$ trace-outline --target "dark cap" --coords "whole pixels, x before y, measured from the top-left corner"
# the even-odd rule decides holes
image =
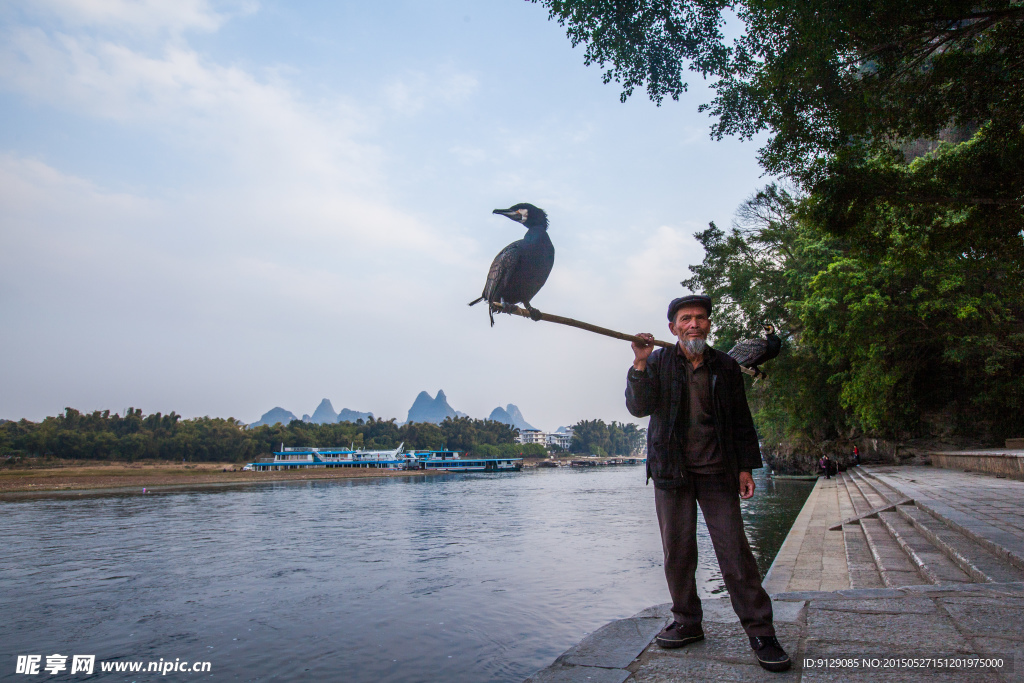
[[[702,294],[692,294],[674,299],[669,305],[668,312],[668,318],[669,322],[674,322],[675,316],[678,310],[685,306],[697,305],[705,308],[710,317],[712,310],[712,301],[710,297]]]

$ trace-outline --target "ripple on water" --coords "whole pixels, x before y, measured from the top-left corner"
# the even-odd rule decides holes
[[[134,660],[210,660],[215,678],[295,680],[318,678],[357,681],[520,681],[602,624],[667,600],[651,487],[645,487],[641,467],[579,469],[560,469],[496,475],[455,475],[342,481],[278,482],[239,488],[65,499],[40,499],[1,503],[0,532],[6,543],[0,562],[0,643],[7,654],[68,652]],[[786,481],[775,485],[758,477],[759,495],[743,505],[752,545],[764,572],[811,487]],[[705,530],[701,530],[699,575],[704,596],[721,591],[721,580]]]

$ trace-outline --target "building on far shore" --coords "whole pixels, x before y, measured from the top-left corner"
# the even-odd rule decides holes
[[[546,434],[540,430],[534,429],[521,429],[519,433],[518,440],[519,444],[539,444],[544,445],[546,442]]]
[[[549,449],[553,446],[557,446],[561,449],[567,451],[571,445],[573,433],[572,428],[563,428],[560,431],[551,433],[544,432],[536,429],[521,429],[518,438],[518,442],[522,444],[538,444],[543,445]]]

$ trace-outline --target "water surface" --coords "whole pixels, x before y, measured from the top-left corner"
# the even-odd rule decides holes
[[[78,498],[37,498],[0,503],[0,680],[30,678],[13,675],[17,654],[95,654],[98,660],[210,660],[213,679],[248,681],[285,680],[519,682],[599,626],[668,599],[651,487],[645,485],[641,466],[527,471],[495,475],[473,474],[279,483],[146,494],[130,493]],[[743,506],[751,543],[765,572],[812,486],[803,482],[770,482],[757,475],[758,493]],[[701,559],[698,571],[703,596],[725,591],[704,526],[699,531]],[[108,675],[109,680],[207,679],[211,674],[173,673],[166,675]],[[102,677],[43,675],[48,680],[83,680]]]

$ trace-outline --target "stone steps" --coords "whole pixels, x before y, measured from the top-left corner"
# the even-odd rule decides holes
[[[976,537],[970,529],[943,517],[938,506],[922,503],[897,507],[897,512],[938,550],[953,562],[975,582],[1000,583],[1024,581],[1024,569],[1002,548],[994,546],[991,540]],[[903,495],[868,472],[858,472],[860,476],[868,483],[878,489],[891,491],[894,498],[899,498]]]
[[[911,560],[919,573],[932,584],[969,583],[974,582],[974,578],[948,557],[925,536],[898,512],[899,508],[912,506],[899,506],[896,511],[878,513],[879,519],[893,538]]]
[[[860,524],[844,524],[842,528],[844,536],[846,556],[850,578],[850,587],[854,589],[867,588],[881,588],[885,586],[869,547],[863,530]],[[850,519],[858,514],[853,505],[849,491],[845,484],[838,487],[840,514],[841,519]]]
[[[857,571],[851,565],[851,588],[878,587],[873,576],[863,564],[864,556],[860,543],[861,535],[883,586],[891,588],[930,583],[929,579],[919,571],[918,567],[882,519],[880,513],[877,518],[869,517],[843,525],[845,539],[849,535],[855,546],[847,549],[848,560],[855,558]],[[850,499],[852,507],[858,516],[889,504],[881,495],[847,471],[838,476]],[[860,526],[860,535],[852,528]]]
[[[919,574],[929,582],[935,584],[969,583],[977,580],[976,575],[969,573],[953,558],[947,555],[944,548],[939,547],[904,515],[900,511],[904,509],[917,508],[912,505],[897,505],[896,510],[878,513],[878,518],[892,537],[915,566]],[[906,499],[906,497],[882,482],[864,476],[862,472],[853,470],[848,473],[852,481],[856,482],[862,491],[870,492],[874,504],[879,507]]]
[[[922,585],[930,582],[918,570],[917,566],[893,537],[880,519],[862,519],[860,523],[885,587],[894,588],[912,585]]]
[[[861,468],[855,468],[851,471],[851,475],[863,487],[868,488],[887,504],[896,504],[904,502],[912,497],[891,487],[880,480],[869,475],[866,471]]]
[[[977,543],[916,506],[901,506],[898,510],[899,514],[910,523],[938,549],[953,561],[976,582],[1002,583],[1024,581],[1024,571],[1007,562],[1001,560]]]
[[[992,541],[979,542],[950,520],[946,520],[929,505],[910,503],[907,495],[860,468],[854,468],[840,474],[840,508],[843,519],[874,513],[843,525],[852,588],[870,588],[882,585],[892,588],[926,584],[1004,583],[1024,581],[1024,568],[1017,566],[995,549],[988,548]]]

